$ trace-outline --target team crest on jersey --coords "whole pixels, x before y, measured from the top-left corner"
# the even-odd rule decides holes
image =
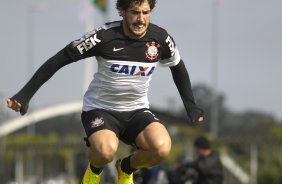
[[[158,48],[160,48],[160,44],[158,44],[155,42],[148,43],[147,41],[146,46],[148,47],[146,53],[145,52],[146,58],[147,58],[152,61],[153,60],[157,58],[159,54],[158,52]]]
[[[94,118],[96,119],[91,122],[91,128],[99,127],[100,126],[104,124],[104,122],[103,117],[97,117],[98,118]]]

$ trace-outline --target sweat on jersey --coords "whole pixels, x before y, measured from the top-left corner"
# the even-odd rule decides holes
[[[79,39],[72,42],[44,63],[36,72],[29,82],[16,95],[11,98],[17,99],[23,106],[21,114],[25,113],[28,107],[28,104],[31,98],[35,93],[45,82],[51,78],[54,73],[62,67],[73,62],[89,57],[95,56],[98,64],[98,69],[84,96],[83,105],[83,111],[88,111],[96,108],[120,111],[129,111],[142,108],[149,108],[149,103],[147,95],[150,80],[157,64],[170,67],[175,81],[178,88],[186,109],[195,104],[193,95],[191,89],[189,77],[173,39],[164,29],[150,23],[145,36],[139,39],[132,39],[123,34],[122,21],[117,21],[108,23],[101,27],[87,33]],[[179,65],[180,62],[182,67],[174,67]],[[183,71],[187,75],[182,75]]]

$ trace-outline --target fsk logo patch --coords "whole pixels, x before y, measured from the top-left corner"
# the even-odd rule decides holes
[[[81,43],[76,46],[77,50],[81,53],[79,54],[83,54],[95,46],[96,44],[101,42],[101,40],[97,38],[97,34],[96,34],[92,36],[91,36],[88,38],[87,38],[81,42]]]

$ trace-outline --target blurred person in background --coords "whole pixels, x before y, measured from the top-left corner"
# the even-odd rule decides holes
[[[150,168],[141,169],[140,176],[141,177],[142,177],[140,184],[168,184],[168,180],[165,169],[164,169],[162,165],[161,164]]]
[[[8,107],[23,115],[27,112],[29,102],[38,89],[47,81],[61,68],[69,64],[85,58],[95,56],[98,64],[98,70],[83,98],[82,121],[86,134],[87,156],[89,164],[82,180],[82,184],[96,184],[100,183],[103,167],[114,159],[120,141],[138,148],[133,154],[117,161],[118,179],[118,184],[133,184],[133,172],[139,169],[151,167],[159,164],[169,155],[171,148],[171,138],[165,126],[149,109],[148,93],[149,82],[157,64],[169,67],[191,122],[203,122],[203,111],[195,104],[188,73],[173,39],[166,30],[150,22],[151,13],[155,6],[157,0],[117,0],[116,7],[123,20],[107,23],[99,28],[89,32],[79,39],[72,42],[44,63],[36,72],[29,82],[16,94],[7,100]]]
[[[223,182],[223,167],[220,158],[219,153],[215,151],[211,148],[211,143],[207,138],[203,136],[200,136],[195,139],[194,144],[195,149],[198,157],[196,160],[189,162],[184,163],[179,166],[178,165],[177,171],[181,173],[183,179],[186,180],[192,181],[193,184],[222,184]]]

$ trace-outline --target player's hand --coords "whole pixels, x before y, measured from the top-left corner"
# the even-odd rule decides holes
[[[21,103],[13,98],[11,98],[7,100],[7,104],[8,108],[10,108],[16,112],[20,112],[21,116],[22,115],[26,114],[28,107],[28,103],[24,104]]]
[[[204,117],[203,116],[199,116],[201,117],[198,117],[196,121],[199,122],[203,122],[204,121]]]
[[[197,122],[195,123],[200,123],[204,121],[204,114],[203,110],[197,107],[194,107],[190,109],[188,113],[188,115],[191,121],[194,123]]]
[[[9,109],[10,108],[16,112],[19,112],[21,110],[22,104],[20,103],[16,100],[12,99],[8,99],[7,101],[7,105]]]

